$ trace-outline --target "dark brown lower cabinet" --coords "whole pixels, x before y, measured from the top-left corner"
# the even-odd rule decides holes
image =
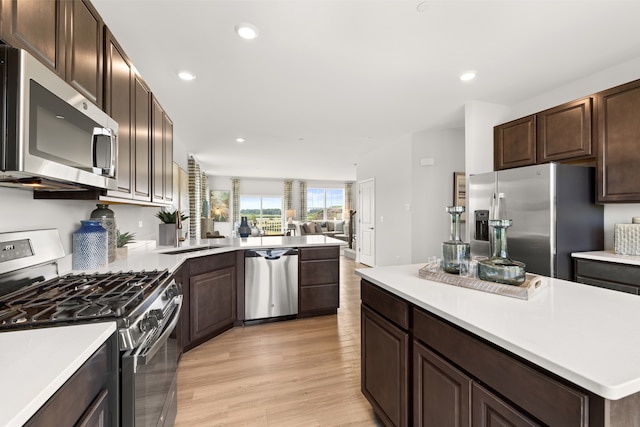
[[[118,378],[118,366],[119,352],[116,333],[95,352],[25,425],[31,427],[41,426],[45,427],[54,426],[118,426]]]
[[[575,281],[580,283],[638,295],[640,295],[640,267],[635,265],[625,264],[611,262],[574,258]]]
[[[362,392],[371,404],[374,411],[385,426],[524,426],[627,427],[640,425],[640,392],[616,401],[607,400],[574,384],[419,307],[366,280],[361,281],[361,346]]]
[[[228,267],[192,277],[190,279],[190,309],[191,313],[190,334],[190,340],[194,342],[206,337],[220,330],[231,328],[236,320],[236,290],[235,267]]]
[[[238,286],[244,281],[243,268],[238,266],[238,262],[243,261],[244,253],[236,251],[219,254],[209,255],[191,259],[176,272],[175,279],[182,282],[183,303],[179,338],[183,351],[187,351],[203,343],[224,331],[233,327],[238,318],[238,294],[243,287]]]
[[[298,317],[305,317],[329,314],[335,314],[339,305],[340,250],[338,246],[324,247],[299,248],[299,288]]]
[[[361,383],[362,391],[372,405],[376,413],[386,426],[407,426],[409,421],[408,389],[409,385],[409,334],[378,314],[363,305],[361,315],[362,340]]]
[[[475,427],[526,427],[543,426],[531,420],[511,406],[477,383],[472,383],[472,397],[473,405],[472,409],[473,417],[473,421],[472,425]]]
[[[414,340],[413,351],[413,424],[417,426],[429,425],[438,426],[465,427],[470,426],[471,404],[471,395],[472,379],[461,371],[437,355],[419,342]]]
[[[463,372],[414,339],[413,354],[413,405],[413,426],[490,427],[500,426],[509,427],[529,427],[543,425],[531,420],[517,409],[496,396]]]

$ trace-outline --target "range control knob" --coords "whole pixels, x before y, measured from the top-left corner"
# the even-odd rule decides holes
[[[157,318],[153,315],[149,315],[140,321],[139,328],[141,332],[147,332],[153,330],[153,329],[158,327],[159,323]]]
[[[164,298],[168,300],[169,300],[179,295],[179,291],[177,287],[178,286],[172,285],[168,287],[164,294]]]
[[[150,311],[150,316],[153,316],[156,320],[160,320],[164,318],[164,314],[162,310],[160,309],[155,309]]]

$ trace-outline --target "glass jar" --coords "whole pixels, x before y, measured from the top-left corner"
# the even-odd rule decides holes
[[[470,260],[470,245],[462,241],[460,237],[460,216],[465,210],[465,206],[450,206],[445,209],[451,216],[451,223],[450,240],[442,243],[442,250],[443,256],[442,263],[442,267],[445,272],[453,274],[459,274],[460,270],[460,263],[462,259]]]
[[[525,264],[521,262],[512,260],[508,256],[506,231],[512,224],[512,219],[496,219],[488,221],[493,233],[494,246],[492,249],[492,255],[489,259],[478,261],[478,277],[482,280],[511,285],[520,285],[524,282],[526,277],[525,270]]]
[[[81,226],[73,233],[72,242],[72,268],[75,270],[85,270],[98,268],[107,265],[108,261],[108,235],[107,231],[98,220],[81,220]]]
[[[110,209],[108,204],[96,204],[97,208],[91,212],[90,217],[91,220],[96,220],[100,221],[102,226],[107,230],[108,236],[108,262],[110,263],[116,260],[116,237],[117,232],[116,227],[116,222],[114,212]]]

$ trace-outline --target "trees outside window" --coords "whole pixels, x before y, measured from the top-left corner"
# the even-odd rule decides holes
[[[284,222],[283,207],[283,201],[282,197],[276,196],[246,196],[240,195],[240,215],[247,217],[249,224],[257,226],[261,230],[264,235],[274,235],[283,234],[282,226]]]
[[[344,189],[328,188],[307,188],[307,218],[310,220],[332,220],[343,219],[344,201]]]

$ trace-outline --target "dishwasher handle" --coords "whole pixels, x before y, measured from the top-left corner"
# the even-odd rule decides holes
[[[267,260],[279,260],[282,256],[297,255],[298,253],[297,249],[289,248],[272,248],[268,249],[246,250],[245,253],[245,257],[261,257]]]

